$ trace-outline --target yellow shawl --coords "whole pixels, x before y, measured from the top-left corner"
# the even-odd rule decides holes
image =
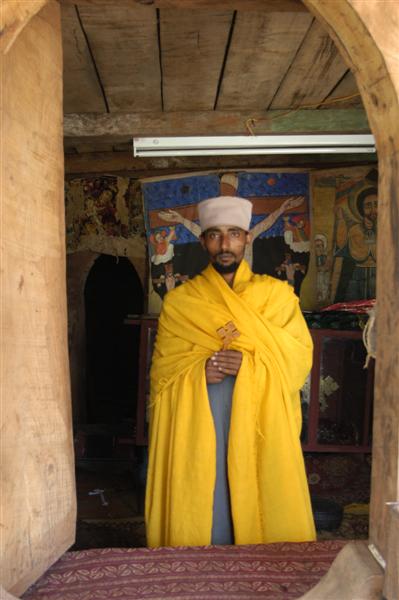
[[[228,450],[228,470],[235,543],[242,544],[314,540],[315,533],[299,437],[301,426],[299,391],[311,367],[312,341],[299,307],[298,299],[289,285],[266,275],[254,275],[246,262],[242,260],[231,289],[211,265],[203,273],[167,294],[161,313],[151,372],[151,407],[149,463],[146,500],[147,541],[149,546],[206,545],[210,543],[212,523],[213,497],[216,474],[216,442],[213,421],[208,399],[204,369],[205,361],[222,346],[216,330],[232,320],[241,334],[229,347],[241,351],[243,359],[234,387]]]

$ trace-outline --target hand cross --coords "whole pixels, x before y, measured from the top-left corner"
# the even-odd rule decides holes
[[[222,350],[226,350],[235,337],[236,338],[240,336],[240,334],[232,320],[217,330],[217,332],[223,343]]]

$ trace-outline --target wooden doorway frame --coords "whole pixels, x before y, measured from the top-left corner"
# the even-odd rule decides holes
[[[377,364],[376,373],[371,507],[370,524],[370,539],[384,557],[389,559],[390,546],[388,538],[389,522],[389,511],[386,503],[399,501],[399,405],[396,396],[399,385],[399,268],[399,14],[399,5],[385,0],[303,0],[308,9],[321,21],[335,41],[356,79],[367,113],[371,129],[376,139],[379,161],[379,218],[377,288],[378,306]],[[56,0],[35,0],[17,2],[13,0],[3,0],[2,13],[2,34],[0,52],[7,54],[20,34],[38,12],[47,4]],[[173,0],[168,3],[176,8],[193,7],[197,0]],[[259,9],[270,0],[259,0]],[[162,0],[154,0],[153,7],[162,4]],[[89,0],[93,3],[102,0]]]

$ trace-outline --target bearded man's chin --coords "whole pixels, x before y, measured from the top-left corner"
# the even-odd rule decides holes
[[[221,274],[225,274],[232,273],[236,272],[238,268],[240,263],[238,262],[234,262],[228,265],[222,265],[214,261],[213,266],[218,273]]]

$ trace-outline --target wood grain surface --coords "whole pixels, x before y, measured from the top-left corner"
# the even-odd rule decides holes
[[[2,544],[4,551],[2,562],[2,584],[7,591],[18,595],[58,558],[74,541],[76,509],[75,502],[71,410],[68,361],[65,268],[65,234],[63,192],[62,105],[62,53],[58,2],[51,1],[24,28],[5,57],[3,63],[2,123],[4,127],[1,142],[2,167],[1,212],[2,243],[1,304],[2,326],[1,347],[2,363],[1,460]]]
[[[160,10],[160,26],[164,107],[165,111],[194,110],[213,110],[227,42],[233,17],[233,11]]]
[[[290,67],[270,106],[275,109],[284,109],[305,104],[319,103],[326,98],[348,69],[332,39],[320,22],[314,21],[306,37]]]
[[[242,12],[237,14],[235,25],[217,105],[217,109],[253,109],[260,110],[268,108],[300,46],[313,20],[310,13],[284,13]]]
[[[105,6],[85,5],[78,6],[81,21],[86,32],[93,56],[103,87],[110,111],[139,111],[158,110],[162,109],[156,11],[132,2],[130,6],[113,3]]]
[[[77,111],[88,112],[106,112],[107,108],[102,92],[100,82],[89,50],[76,7],[71,5],[63,5],[61,14],[62,24],[63,57],[64,105],[64,113]]]

